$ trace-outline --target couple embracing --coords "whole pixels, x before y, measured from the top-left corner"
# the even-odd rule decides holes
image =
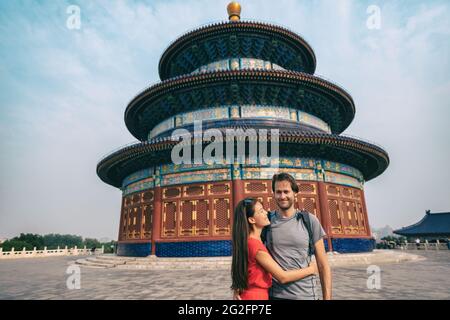
[[[316,282],[317,274],[320,278],[323,300],[331,300],[331,272],[324,246],[323,237],[326,235],[318,219],[313,215],[306,212],[296,211],[294,207],[295,197],[299,190],[295,180],[292,176],[286,173],[275,174],[272,180],[272,188],[277,206],[276,211],[268,213],[259,200],[250,198],[242,200],[235,209],[232,236],[233,249],[232,266],[232,287],[235,299],[246,300],[319,300]]]

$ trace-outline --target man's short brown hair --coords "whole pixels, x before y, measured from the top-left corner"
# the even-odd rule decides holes
[[[272,191],[275,192],[275,183],[277,182],[286,181],[290,182],[291,187],[294,193],[298,193],[299,192],[299,188],[294,178],[294,177],[287,173],[278,173],[280,174],[275,174],[272,179]]]

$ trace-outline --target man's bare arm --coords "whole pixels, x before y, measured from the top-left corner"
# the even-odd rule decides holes
[[[331,300],[332,296],[332,278],[331,269],[329,265],[327,254],[326,255],[323,239],[321,239],[315,243],[315,255],[319,273],[323,295],[323,300]]]

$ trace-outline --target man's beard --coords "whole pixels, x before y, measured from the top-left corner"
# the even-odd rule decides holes
[[[281,204],[281,202],[277,202],[277,204],[281,210],[282,209],[285,210],[290,208],[293,204],[293,200],[288,199],[288,200],[283,203],[285,204]]]

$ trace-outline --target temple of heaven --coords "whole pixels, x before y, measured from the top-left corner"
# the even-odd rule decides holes
[[[271,188],[271,178],[275,172],[288,172],[297,179],[300,191],[296,200],[296,206],[317,216],[328,236],[324,241],[327,251],[348,252],[365,252],[374,249],[374,240],[371,234],[363,187],[364,183],[383,173],[389,164],[388,154],[381,147],[350,137],[340,135],[351,123],[355,115],[355,104],[350,94],[335,84],[314,75],[316,64],[315,52],[304,39],[295,33],[282,27],[265,23],[240,20],[240,5],[233,1],[228,7],[229,20],[201,27],[178,38],[163,53],[159,63],[159,74],[162,81],[142,91],[127,106],[124,117],[127,128],[139,141],[105,157],[97,164],[97,175],[106,183],[122,190],[122,199],[117,254],[123,256],[193,257],[231,255],[231,230],[234,206],[245,197],[258,197],[267,209],[276,209]],[[245,148],[244,162],[198,162],[175,164],[172,160],[172,151],[180,142],[172,137],[174,130],[192,133],[200,120],[203,129],[213,129],[219,133],[231,129],[244,132],[250,128],[255,129],[278,130],[278,135],[271,134],[259,139],[268,144],[279,143],[279,161],[276,168],[267,158],[255,157]],[[193,146],[208,147],[207,142],[192,135]],[[228,138],[215,143],[231,143]]]

